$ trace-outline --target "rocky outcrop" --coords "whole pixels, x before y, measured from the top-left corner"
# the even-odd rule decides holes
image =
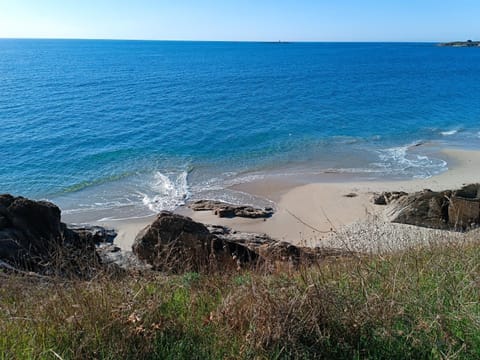
[[[47,202],[36,202],[20,197],[14,197],[10,195],[0,195],[0,258],[17,263],[21,263],[27,266],[31,264],[34,256],[40,259],[46,256],[61,244],[62,240],[62,227],[60,221],[60,212],[59,208],[52,204]]]
[[[0,196],[0,260],[12,268],[49,275],[77,274],[83,277],[88,277],[100,266],[101,262],[96,250],[96,244],[101,242],[112,241],[116,234],[112,231],[97,227],[68,228],[61,220],[61,213],[59,208],[50,202],[42,201],[37,201],[5,194]]]
[[[71,234],[66,237],[73,236],[77,236],[82,242],[93,243],[97,245],[103,243],[107,243],[112,244],[117,235],[116,231],[112,229],[108,229],[100,226],[84,225],[68,225],[68,228],[65,230]]]
[[[250,233],[244,232],[238,232],[227,227],[215,225],[208,225],[207,227],[212,235],[226,242],[244,246],[259,256],[265,263],[277,263],[281,262],[293,265],[308,264],[314,263],[327,257],[341,256],[345,256],[346,253],[337,249],[303,247],[294,245],[288,242],[275,240],[265,234]]]
[[[476,41],[468,40],[466,41],[459,41],[443,43],[440,43],[439,46],[444,47],[480,47],[480,41]]]
[[[470,184],[458,190],[447,190],[438,192],[429,190],[425,190],[411,194],[397,193],[383,193],[374,199],[375,203],[386,204],[390,204],[389,214],[392,222],[441,229],[466,230],[480,225],[480,184]],[[401,194],[401,196],[396,195],[392,198],[391,194]]]
[[[449,229],[448,218],[448,212],[449,198],[453,195],[451,191],[436,192],[429,190],[425,190],[420,192],[415,193],[402,197],[395,201],[391,210],[392,222],[397,223],[401,223],[439,229]]]
[[[155,221],[144,229],[137,235],[133,247],[133,251],[140,259],[145,261],[158,270],[175,272],[194,271],[199,271],[211,268],[212,266],[221,263],[225,266],[238,266],[237,262],[251,262],[256,260],[257,256],[245,247],[227,243],[210,233],[206,226],[187,217],[164,211],[157,216]]]
[[[151,225],[145,228],[137,237],[133,246],[134,253],[141,259],[146,261],[158,270],[173,272],[202,271],[216,269],[238,268],[248,266],[260,266],[281,262],[297,265],[305,261],[312,262],[326,256],[341,255],[339,251],[334,250],[316,249],[298,247],[288,243],[274,240],[266,235],[238,232],[222,226],[208,226],[198,223],[187,217],[167,212],[161,212]]]
[[[189,207],[194,211],[213,211],[215,215],[222,218],[227,217],[263,218],[267,218],[273,215],[273,208],[269,207],[261,209],[250,206],[240,205],[235,205],[219,201],[209,200],[199,200],[190,204]]]
[[[451,227],[466,229],[465,228],[477,227],[480,223],[480,184],[470,184],[455,192],[449,200],[450,200],[448,211],[448,221]]]
[[[373,203],[377,205],[385,205],[389,204],[394,201],[400,199],[400,198],[409,195],[405,192],[383,192],[379,194],[375,194],[373,197]]]

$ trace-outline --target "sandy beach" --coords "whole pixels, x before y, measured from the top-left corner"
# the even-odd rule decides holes
[[[235,189],[274,201],[276,205],[276,213],[270,219],[218,218],[211,211],[195,212],[185,207],[178,208],[177,212],[191,217],[195,220],[204,223],[228,226],[238,231],[264,233],[276,239],[309,246],[328,246],[332,244],[333,234],[363,223],[371,222],[372,219],[387,226],[392,226],[385,223],[385,208],[373,204],[371,200],[374,193],[385,191],[401,191],[412,192],[424,189],[441,190],[458,188],[465,184],[478,182],[480,178],[480,151],[446,149],[441,152],[448,161],[449,170],[439,175],[426,179],[416,179],[405,181],[346,181],[343,177],[339,182],[329,175],[313,183],[298,186],[295,182],[282,179],[278,181],[264,180],[237,185]],[[137,233],[153,221],[154,217],[142,218],[142,219],[102,222],[98,225],[116,228],[119,234],[116,242],[122,249],[129,250]],[[410,232],[419,231],[413,227],[403,225]],[[400,225],[395,225],[395,230],[403,227]]]

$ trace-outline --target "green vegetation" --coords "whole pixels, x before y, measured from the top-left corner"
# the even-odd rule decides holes
[[[315,358],[338,359],[348,358],[393,359],[478,359],[480,354],[480,245],[474,242],[460,244],[436,245],[389,255],[356,257],[324,262],[313,267],[287,272],[260,274],[252,271],[208,274],[188,273],[183,275],[133,274],[120,279],[104,277],[88,282],[69,282],[0,274],[0,359],[186,359]]]

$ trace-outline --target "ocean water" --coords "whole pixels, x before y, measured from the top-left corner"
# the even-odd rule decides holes
[[[189,199],[205,197],[241,202],[262,201],[228,189],[232,185],[276,174],[308,176],[335,172],[372,179],[428,177],[446,170],[448,165],[437,150],[443,147],[480,148],[480,49],[439,47],[426,43],[252,43],[49,40],[5,40],[0,40],[0,191],[58,202],[66,214],[99,214],[107,212],[116,218],[148,215],[162,209],[172,209]]]

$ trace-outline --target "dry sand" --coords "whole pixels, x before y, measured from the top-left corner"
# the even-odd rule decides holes
[[[104,226],[102,227],[112,228],[116,230],[118,234],[114,241],[114,243],[124,251],[131,251],[134,240],[137,234],[144,228],[153,222],[156,216],[150,216],[136,219],[120,220],[116,220],[100,221],[94,224],[95,225]]]
[[[465,184],[480,182],[480,151],[473,151],[448,149],[442,152],[448,160],[449,170],[442,174],[430,178],[406,181],[370,181],[346,182],[342,179],[337,181],[330,175],[321,182],[298,186],[287,181],[259,181],[237,186],[236,189],[272,200],[276,203],[276,213],[269,219],[245,219],[241,218],[225,219],[218,218],[210,212],[194,212],[183,207],[177,211],[200,222],[228,226],[239,231],[265,233],[276,239],[309,246],[348,246],[339,242],[338,236],[332,236],[332,231],[343,234],[342,240],[350,235],[345,235],[345,231],[367,234],[374,231],[380,232],[408,232],[416,239],[423,237],[420,233],[433,233],[426,230],[420,230],[407,226],[398,226],[382,223],[384,207],[373,205],[371,201],[373,193],[384,191],[401,191],[412,192],[428,188],[434,190],[455,189]],[[117,243],[122,249],[129,250],[135,236],[142,228],[150,223],[153,217],[131,221],[108,222],[99,224],[116,228],[119,232]],[[369,228],[366,224],[372,224],[372,217],[378,222],[375,229]]]

